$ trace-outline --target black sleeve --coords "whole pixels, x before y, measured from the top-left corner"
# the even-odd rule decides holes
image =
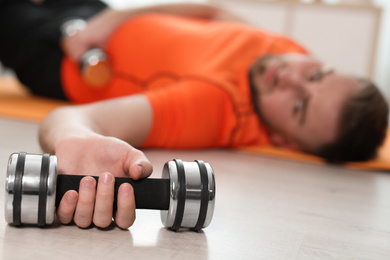
[[[62,91],[60,76],[60,66],[62,58],[62,52],[59,44],[61,36],[60,27],[64,21],[76,17],[87,19],[104,10],[107,6],[98,0],[46,0],[39,4],[26,0],[0,0],[0,61],[6,66],[13,69],[21,82],[29,88],[33,93],[44,96],[64,99],[65,97]]]
[[[0,33],[1,37],[0,46],[0,58],[7,66],[14,67],[16,62],[27,58],[24,51],[34,48],[39,48],[43,41],[47,44],[55,45],[56,48],[59,48],[59,41],[61,36],[60,31],[61,24],[67,19],[74,17],[78,17],[87,19],[95,15],[99,12],[106,8],[105,4],[96,0],[85,0],[81,1],[71,0],[46,0],[41,4],[37,4],[27,0],[0,0],[1,7],[0,12]]]

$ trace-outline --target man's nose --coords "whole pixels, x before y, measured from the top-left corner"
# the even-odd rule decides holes
[[[278,74],[278,84],[280,88],[290,89],[293,90],[306,91],[307,89],[307,83],[304,77],[298,73],[286,70],[281,70]]]

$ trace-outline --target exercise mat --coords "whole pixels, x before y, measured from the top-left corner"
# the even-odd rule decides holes
[[[54,100],[35,96],[31,95],[28,90],[15,79],[12,77],[0,77],[0,116],[2,117],[32,121],[38,122],[42,121],[45,116],[52,110],[60,106],[65,105],[70,103],[67,102]]]
[[[274,157],[300,161],[312,163],[323,164],[328,164],[325,160],[319,157],[299,152],[286,150],[271,146],[264,146],[262,147],[253,146],[249,147],[244,147],[240,148],[240,151],[248,153],[256,154]],[[352,169],[390,171],[390,129],[388,129],[386,139],[383,145],[379,149],[377,157],[371,160],[363,162],[351,162],[341,163],[338,165]]]

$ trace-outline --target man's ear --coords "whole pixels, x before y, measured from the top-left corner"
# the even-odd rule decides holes
[[[303,150],[298,146],[298,144],[291,140],[277,133],[274,133],[274,132],[270,134],[270,139],[271,143],[275,145],[284,149],[295,151],[299,151]]]

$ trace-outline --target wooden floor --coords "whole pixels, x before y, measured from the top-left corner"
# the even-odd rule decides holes
[[[214,217],[209,227],[198,233],[189,231],[173,232],[166,229],[161,225],[159,212],[143,210],[137,210],[137,220],[129,230],[124,231],[114,227],[104,230],[93,228],[83,230],[71,225],[67,226],[55,225],[44,229],[33,227],[16,228],[8,225],[4,219],[4,212],[0,210],[0,259],[198,259],[309,259],[361,259],[390,260],[390,173],[347,170],[339,167],[310,164],[269,158],[225,150],[197,151],[171,151],[149,150],[145,152],[155,166],[153,177],[159,177],[164,163],[174,158],[178,158],[189,161],[200,159],[212,165],[216,175],[217,195]],[[0,186],[4,187],[7,162],[10,153],[24,151],[34,153],[41,153],[37,141],[37,124],[0,118]],[[4,192],[0,192],[0,208],[4,209]]]

